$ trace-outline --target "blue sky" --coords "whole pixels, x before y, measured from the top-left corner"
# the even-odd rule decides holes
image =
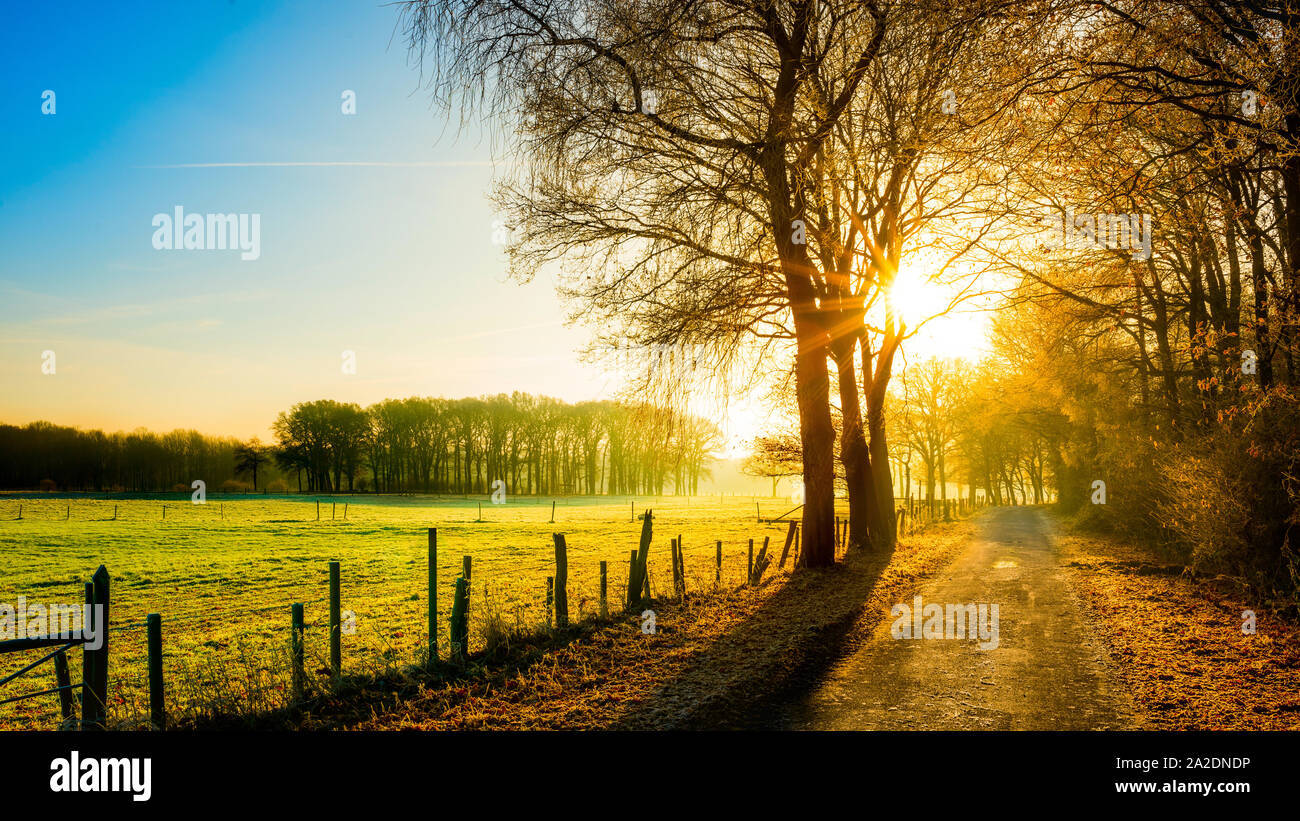
[[[494,215],[485,197],[493,172],[488,144],[474,131],[462,132],[431,105],[396,31],[397,9],[375,3],[194,1],[181,4],[33,4],[7,7],[0,42],[0,422],[23,423],[37,419],[116,430],[139,426],[265,437],[275,413],[298,401],[327,397],[363,403],[413,394],[459,396],[520,389],[575,400],[600,396],[604,381],[594,368],[577,363],[585,331],[561,326],[562,310],[546,277],[524,286],[505,280],[505,257],[491,241]],[[180,205],[188,212],[261,214],[261,258],[244,262],[234,250],[154,250],[152,217]],[[356,353],[357,375],[342,374],[343,350]],[[356,115],[341,113],[343,90],[356,93]],[[55,351],[56,373],[40,372],[45,350]],[[55,92],[55,114],[42,114],[42,92]],[[264,163],[344,163],[340,165],[283,166]]]

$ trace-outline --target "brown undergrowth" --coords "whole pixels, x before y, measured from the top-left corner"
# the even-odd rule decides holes
[[[1112,539],[1072,533],[1061,537],[1059,549],[1076,589],[1092,609],[1114,665],[1128,687],[1148,729],[1227,730],[1300,730],[1300,628],[1293,619],[1274,613],[1257,604],[1242,586],[1224,578],[1197,578],[1146,549]],[[1243,633],[1244,611],[1255,612],[1255,634]]]

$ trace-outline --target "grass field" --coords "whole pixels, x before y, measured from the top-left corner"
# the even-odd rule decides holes
[[[162,614],[169,713],[257,710],[277,707],[286,699],[290,604],[306,602],[308,668],[319,670],[325,665],[328,561],[341,561],[342,609],[356,614],[356,633],[343,638],[345,672],[417,663],[426,644],[427,528],[438,527],[440,644],[445,657],[453,585],[465,555],[473,557],[470,636],[471,652],[481,647],[490,616],[524,632],[546,623],[545,579],[554,572],[553,532],[564,532],[568,543],[570,618],[591,617],[598,609],[599,560],[608,560],[610,610],[617,611],[625,595],[629,551],[636,547],[641,524],[632,517],[649,506],[656,512],[649,570],[655,596],[672,589],[669,539],[683,536],[688,590],[713,588],[715,540],[723,541],[723,584],[733,586],[744,582],[748,539],[768,537],[779,552],[787,526],[757,522],[753,497],[575,497],[556,500],[555,522],[551,525],[551,498],[516,500],[497,506],[482,498],[320,496],[320,522],[315,497],[209,496],[206,505],[191,504],[188,494],[146,499],[31,494],[0,496],[0,602],[78,603],[83,600],[83,584],[101,563],[112,577],[110,717],[127,726],[147,715],[146,656],[143,625],[146,613]],[[56,727],[58,697],[50,695],[0,706],[0,729]],[[46,664],[0,689],[0,699],[53,687],[53,665]],[[0,655],[0,678],[39,657],[28,652]],[[759,499],[763,517],[776,517],[793,507],[787,499]],[[70,654],[73,682],[80,681],[80,651]]]

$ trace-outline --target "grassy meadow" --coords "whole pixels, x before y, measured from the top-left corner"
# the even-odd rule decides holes
[[[469,651],[480,650],[491,630],[533,631],[546,625],[545,578],[554,573],[553,532],[565,533],[568,545],[570,618],[586,618],[598,612],[599,561],[608,560],[610,610],[618,610],[625,595],[629,552],[637,545],[641,523],[633,518],[650,506],[656,512],[649,566],[654,595],[672,591],[669,539],[682,535],[688,591],[713,588],[716,539],[723,541],[723,585],[734,586],[744,582],[748,539],[771,537],[773,551],[780,551],[787,525],[757,523],[753,497],[576,497],[556,499],[555,524],[550,524],[552,498],[514,499],[497,506],[484,497],[328,496],[314,497],[210,494],[205,505],[192,504],[187,493],[141,499],[106,495],[0,494],[0,602],[78,603],[84,599],[83,585],[101,562],[112,576],[110,715],[120,727],[144,720],[148,710],[144,619],[149,612],[162,614],[168,714],[259,711],[283,706],[289,691],[287,656],[291,603],[306,603],[308,671],[320,676],[327,666],[328,561],[341,561],[342,610],[356,613],[356,633],[343,638],[345,673],[396,668],[421,661],[426,642],[427,528],[438,527],[440,654],[445,657],[453,586],[464,556],[473,557]],[[50,695],[0,706],[0,729],[56,727],[59,699]],[[0,689],[1,699],[54,686],[53,665],[46,664]],[[29,652],[0,655],[0,678],[39,657]],[[757,499],[763,518],[777,517],[795,506],[786,499]],[[73,682],[80,681],[80,651],[69,654]]]

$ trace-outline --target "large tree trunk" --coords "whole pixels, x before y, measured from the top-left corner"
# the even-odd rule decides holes
[[[1278,87],[1289,91],[1289,97],[1284,104],[1286,113],[1284,120],[1288,149],[1281,158],[1282,187],[1285,200],[1285,259],[1282,266],[1284,290],[1280,296],[1279,325],[1279,338],[1285,340],[1283,352],[1288,365],[1286,384],[1294,385],[1300,382],[1300,374],[1296,373],[1292,344],[1291,326],[1300,314],[1300,152],[1295,149],[1300,140],[1300,72],[1293,38],[1282,58],[1287,68]],[[1295,32],[1300,16],[1294,6],[1286,6],[1283,31]]]
[[[883,552],[892,552],[896,543],[896,529],[892,479],[889,464],[885,409],[888,383],[892,373],[892,361],[899,342],[889,327],[873,372],[870,345],[865,335],[860,337],[862,364],[867,401],[869,444],[876,498],[875,513],[870,526],[873,547]]]
[[[790,243],[788,235],[778,244],[791,308],[797,348],[795,368],[797,404],[799,415],[805,497],[802,519],[803,531],[803,561],[806,567],[821,567],[833,565],[835,561],[834,506],[834,430],[829,407],[828,338],[820,318],[814,290],[808,273],[812,268],[804,247]],[[789,219],[775,218],[773,224],[788,225]]]
[[[849,527],[849,547],[866,547],[877,544],[869,530],[869,522],[879,520],[878,502],[873,483],[873,470],[863,426],[858,387],[853,363],[856,340],[855,336],[841,336],[833,345],[837,370],[842,419],[840,457],[845,469],[850,514]]]
[[[1273,375],[1268,297],[1268,282],[1262,241],[1256,236],[1251,239],[1250,247],[1252,255],[1251,266],[1254,297],[1254,310],[1255,346],[1257,350],[1257,367],[1259,383],[1264,390],[1272,389],[1274,379]]]
[[[1283,299],[1289,310],[1280,312],[1282,321],[1279,337],[1285,340],[1284,351],[1288,366],[1286,384],[1293,385],[1300,383],[1300,374],[1296,374],[1291,327],[1285,320],[1295,322],[1300,313],[1300,153],[1293,149],[1291,156],[1284,160],[1282,173],[1285,198],[1288,234],[1286,238],[1286,263],[1283,267],[1285,287]],[[1290,135],[1300,140],[1300,115],[1287,117]]]
[[[796,360],[796,385],[802,447],[805,500],[802,517],[804,562],[807,567],[822,567],[835,564],[834,535],[834,431],[829,408],[829,378],[824,348],[820,345],[810,346],[807,351],[802,344]]]
[[[1162,385],[1169,427],[1172,433],[1177,434],[1181,417],[1180,400],[1177,383],[1177,371],[1174,364],[1172,348],[1169,337],[1170,332],[1166,297],[1153,262],[1148,259],[1147,268],[1150,277],[1153,297],[1152,306],[1154,313],[1152,329],[1155,334],[1162,378]]]
[[[801,211],[794,203],[782,142],[773,142],[765,148],[759,162],[768,186],[768,207],[794,328],[796,348],[795,377],[803,462],[805,501],[803,509],[803,564],[808,567],[826,567],[835,563],[834,464],[834,429],[829,408],[828,336],[811,273],[815,270],[806,245],[794,242],[791,227]],[[778,133],[791,120],[794,102],[792,92],[795,81],[792,64],[783,67],[776,94],[773,127]]]

